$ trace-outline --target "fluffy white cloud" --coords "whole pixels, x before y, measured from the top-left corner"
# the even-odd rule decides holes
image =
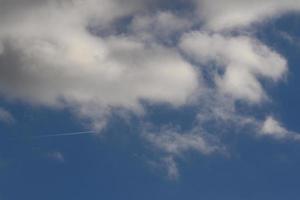
[[[179,54],[170,49],[157,45],[147,46],[130,38],[116,37],[111,37],[104,40],[98,39],[91,37],[69,35],[70,39],[66,39],[56,44],[42,38],[16,38],[6,41],[3,45],[3,51],[0,59],[1,65],[1,84],[0,88],[2,92],[9,96],[18,98],[19,97],[34,102],[52,105],[57,104],[63,101],[79,103],[83,102],[96,101],[104,105],[132,107],[137,105],[139,99],[144,99],[174,103],[175,105],[179,105],[185,102],[186,98],[197,88],[197,76],[192,66],[182,59]]]
[[[280,123],[272,117],[270,115],[265,121],[263,124],[262,129],[262,133],[266,135],[270,135],[275,137],[278,138],[282,138],[286,137],[286,136],[288,132],[284,127],[282,127]]]
[[[288,130],[284,127],[282,126],[280,122],[279,122],[271,116],[268,116],[263,123],[261,127],[261,131],[260,134],[264,136],[268,136],[272,137],[276,139],[285,139],[300,140],[300,134]]]
[[[147,100],[153,102],[165,102],[177,106],[184,104],[198,87],[198,75],[195,71],[193,66],[183,59],[175,50],[156,43],[147,44],[135,37],[129,36],[118,36],[114,35],[103,37],[92,34],[87,27],[96,21],[99,27],[107,27],[106,22],[141,7],[130,1],[121,9],[123,3],[116,1],[98,1],[90,0],[85,2],[79,1],[58,1],[33,4],[33,0],[27,2],[33,6],[28,6],[28,10],[23,11],[17,17],[13,17],[11,13],[3,14],[0,38],[1,53],[0,58],[0,93],[8,98],[20,99],[28,102],[51,106],[73,106],[86,116],[95,118],[95,111],[102,114],[112,107],[119,107],[136,111],[140,110],[139,100]],[[172,16],[167,15],[159,18],[162,23],[172,20]],[[12,11],[21,5],[5,2],[12,5]],[[34,9],[35,16],[31,13]]]
[[[235,37],[229,36],[224,36],[220,34],[209,34],[202,32],[192,32],[184,35],[181,41],[180,47],[184,52],[194,60],[199,63],[204,67],[214,66],[221,68],[221,73],[216,73],[214,78],[217,86],[220,92],[231,95],[234,98],[247,100],[256,103],[261,101],[266,95],[258,79],[262,77],[277,81],[283,76],[287,69],[286,62],[281,56],[253,38],[246,36],[239,36]]]
[[[287,0],[283,1],[273,0],[266,0],[262,1],[258,0],[250,0],[252,1],[244,0],[194,0],[197,2],[199,15],[204,18],[204,21],[208,29],[219,30],[228,29],[241,27],[245,27],[255,22],[259,22],[264,21],[269,18],[276,17],[291,11],[300,11],[300,0]]]
[[[249,124],[255,128],[260,121],[249,116],[242,116],[235,108],[235,101],[240,100],[257,105],[269,96],[259,80],[265,79],[275,82],[280,80],[287,71],[287,63],[284,58],[249,34],[232,35],[223,31],[247,26],[290,11],[300,9],[300,0],[279,1],[273,0],[260,1],[232,0],[185,0],[186,8],[177,8],[173,4],[179,1],[139,0],[0,0],[0,93],[2,98],[25,101],[37,105],[68,108],[84,119],[89,119],[93,127],[99,130],[103,127],[112,110],[128,110],[137,113],[143,113],[141,99],[153,103],[166,103],[178,107],[193,102],[199,111],[195,127],[185,133],[169,130],[163,130],[156,134],[149,133],[144,136],[152,145],[164,153],[163,161],[172,177],[178,177],[176,158],[188,151],[194,151],[207,155],[220,151],[222,146],[212,142],[202,133],[206,122],[213,120],[235,123],[241,126]],[[297,137],[283,128],[274,118],[267,118],[258,133],[276,137],[274,138]],[[7,120],[11,118],[7,111],[0,111],[0,118]],[[202,71],[210,71],[211,77],[202,77]],[[205,78],[209,78],[213,85],[205,84]]]
[[[189,32],[195,21],[190,21],[188,16],[176,15],[170,11],[161,11],[162,1],[132,0],[121,1],[95,0],[82,1],[78,0],[43,1],[27,0],[23,2],[3,0],[0,17],[1,26],[0,41],[0,93],[7,98],[24,100],[28,102],[51,106],[64,106],[76,108],[78,112],[93,119],[109,114],[109,108],[120,107],[136,111],[141,110],[139,103],[141,99],[156,102],[166,102],[176,106],[185,104],[190,97],[198,93],[200,72],[180,55],[176,47],[166,47],[162,41],[167,40],[172,34],[187,32],[181,39],[180,47],[185,53],[205,67],[213,63],[219,66],[224,70],[224,74],[215,74],[214,80],[220,93],[228,94],[237,99],[242,99],[252,102],[259,102],[267,96],[257,78],[264,77],[275,81],[280,79],[286,70],[286,61],[278,54],[251,37],[245,36],[224,36],[220,34],[210,34],[203,32]],[[129,29],[128,34],[115,34],[109,30],[114,29],[114,22],[125,16],[132,16],[132,21],[127,25]],[[200,7],[207,8],[215,6],[205,1],[201,1]],[[234,1],[228,1],[228,6],[235,3],[240,4]],[[209,18],[198,19],[210,22]],[[102,36],[107,30],[109,35]],[[188,0],[187,4],[193,3]]]

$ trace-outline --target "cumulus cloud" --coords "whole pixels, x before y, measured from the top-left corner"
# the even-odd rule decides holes
[[[28,6],[28,11],[22,11],[19,18],[4,15],[4,20],[0,15],[2,23],[0,38],[1,50],[0,59],[1,71],[0,80],[1,84],[0,89],[1,94],[7,98],[14,99],[20,99],[31,103],[52,106],[70,106],[77,109],[79,113],[85,116],[98,119],[112,107],[121,107],[136,111],[140,109],[139,100],[147,100],[155,102],[165,102],[177,106],[184,104],[187,100],[198,87],[198,82],[194,67],[182,58],[180,54],[173,49],[156,43],[147,44],[136,37],[128,36],[118,36],[112,35],[103,37],[92,34],[87,27],[96,20],[100,28],[106,24],[108,19],[103,19],[102,15],[112,20],[117,16],[106,12],[124,15],[131,6],[130,1],[125,10],[120,8],[124,4],[117,1],[96,1],[91,0],[83,2],[79,1],[45,2],[39,7],[31,1],[32,6]],[[101,11],[103,5],[107,5],[107,10]],[[168,15],[159,21],[168,21]],[[95,110],[102,115],[94,114]],[[118,8],[123,12],[114,11]],[[30,14],[34,9],[35,15]],[[10,5],[14,3],[4,2]],[[11,7],[21,6],[17,4]],[[13,12],[17,8],[11,8]]]
[[[287,130],[282,124],[271,116],[268,116],[263,123],[261,127],[261,131],[260,134],[264,136],[267,136],[272,137],[279,140],[281,139],[285,139],[300,140],[300,134],[298,133]]]
[[[187,97],[198,87],[197,77],[192,66],[181,58],[179,54],[170,49],[157,45],[146,47],[144,43],[137,42],[129,38],[115,37],[108,38],[104,41],[100,39],[98,41],[94,38],[82,37],[78,36],[74,41],[63,40],[64,44],[60,43],[56,45],[38,38],[36,40],[15,38],[14,42],[8,40],[3,46],[4,50],[0,58],[1,66],[1,92],[10,97],[15,98],[21,98],[33,102],[49,105],[58,105],[64,101],[78,103],[93,101],[97,101],[104,105],[136,107],[139,99],[149,99],[155,101],[169,102],[179,105],[185,102]]]
[[[273,0],[260,1],[230,0],[190,0],[186,1],[174,0],[85,0],[0,0],[0,97],[10,100],[20,100],[31,104],[69,109],[84,120],[88,120],[94,129],[101,130],[114,110],[125,110],[135,114],[141,114],[146,112],[141,102],[165,103],[177,108],[187,105],[193,105],[198,112],[195,118],[195,126],[187,131],[161,130],[156,133],[147,133],[144,138],[155,148],[164,153],[163,159],[168,167],[170,176],[177,177],[179,172],[176,166],[176,159],[191,150],[206,155],[221,151],[222,145],[211,140],[204,126],[208,122],[231,122],[239,126],[250,125],[255,127],[261,122],[253,116],[245,116],[236,109],[236,101],[246,102],[249,106],[261,104],[270,97],[260,81],[265,80],[279,82],[287,72],[287,61],[282,56],[249,33],[231,34],[229,30],[243,27],[275,17],[290,11],[299,11],[300,0],[277,1]],[[272,118],[267,118],[258,134],[272,135],[276,138],[283,138],[291,133]],[[10,115],[2,111],[0,117],[8,119]]]
[[[281,56],[253,38],[246,36],[226,36],[195,31],[189,31],[194,22],[181,15],[174,14],[172,10],[168,11],[161,11],[163,3],[158,1],[134,0],[121,1],[93,0],[83,1],[77,0],[43,1],[27,0],[22,2],[1,0],[3,12],[1,12],[0,57],[0,92],[5,98],[14,99],[20,99],[31,103],[52,106],[73,107],[79,114],[99,122],[97,126],[101,127],[102,122],[109,113],[111,108],[119,107],[136,111],[141,111],[140,100],[145,100],[153,102],[164,102],[177,106],[187,103],[189,98],[199,92],[200,87],[201,72],[180,54],[177,47],[171,47],[162,43],[173,34],[184,34],[179,45],[182,51],[196,61],[207,67],[212,62],[217,64],[224,70],[224,74],[215,74],[214,80],[220,93],[232,95],[235,99],[243,99],[252,102],[260,102],[266,95],[258,79],[261,76],[276,81],[280,79],[286,70],[286,62]],[[130,30],[125,34],[117,34],[110,32],[103,37],[102,33],[113,28],[115,21],[131,15],[132,19],[127,25]],[[213,6],[203,0],[200,6],[207,7]],[[229,1],[227,5],[231,5],[235,1]],[[191,4],[192,0],[186,3]]]
[[[235,37],[216,34],[211,35],[203,32],[192,32],[184,35],[181,41],[180,46],[183,51],[194,60],[199,63],[204,67],[210,67],[207,65],[214,65],[221,68],[221,73],[214,75],[215,82],[220,92],[228,94],[237,99],[242,99],[247,100],[250,102],[259,102],[266,97],[266,95],[258,79],[262,77],[276,81],[280,79],[287,70],[286,61],[281,56],[253,38],[246,36],[239,36]]]
[[[220,30],[244,27],[248,26],[256,22],[261,22],[271,18],[277,17],[286,13],[300,10],[300,0],[287,0],[283,1],[273,0],[263,0],[265,1],[255,0],[250,1],[244,0],[196,0],[198,8],[199,15],[205,18],[205,22],[208,29],[216,30]]]

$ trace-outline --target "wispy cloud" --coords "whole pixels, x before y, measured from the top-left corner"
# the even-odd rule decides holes
[[[181,132],[171,127],[165,127],[158,131],[144,130],[143,136],[148,143],[157,151],[161,154],[158,164],[166,170],[169,178],[172,179],[178,179],[180,175],[176,160],[183,158],[185,153],[190,152],[196,152],[206,156],[217,153],[226,153],[226,150],[223,145],[219,143],[218,139],[213,137],[213,136],[202,133],[196,127],[194,130],[187,132]]]
[[[3,108],[0,108],[0,121],[4,122],[5,123],[11,123],[15,122],[15,119],[11,113]]]
[[[64,163],[65,162],[65,158],[63,154],[62,153],[58,151],[56,151],[48,153],[48,158],[58,162],[60,163]]]

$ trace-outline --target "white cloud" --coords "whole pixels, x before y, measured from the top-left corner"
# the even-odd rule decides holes
[[[94,100],[105,105],[132,107],[137,106],[139,99],[147,99],[155,101],[169,102],[179,105],[185,102],[187,98],[198,87],[197,76],[192,66],[182,59],[179,54],[170,49],[157,45],[150,46],[146,47],[143,43],[137,42],[130,38],[116,37],[108,38],[104,40],[74,35],[74,41],[66,39],[57,45],[41,38],[31,39],[26,39],[15,38],[14,42],[9,41],[5,43],[3,52],[0,61],[2,66],[1,71],[1,85],[0,90],[8,96],[19,98],[39,103],[53,105],[61,103],[62,100],[69,102],[88,102]]]
[[[104,127],[107,119],[113,110],[128,110],[138,114],[143,113],[141,99],[153,103],[166,103],[176,108],[193,102],[198,112],[195,127],[183,133],[173,130],[162,130],[157,133],[147,133],[144,138],[164,154],[164,162],[171,177],[178,177],[179,172],[175,161],[186,152],[193,151],[206,155],[222,151],[222,145],[211,141],[206,137],[205,123],[211,120],[235,123],[235,127],[249,125],[255,127],[260,121],[251,116],[244,116],[235,109],[236,100],[241,100],[253,104],[260,104],[269,97],[261,82],[262,79],[276,82],[282,79],[287,70],[287,61],[280,55],[249,34],[230,35],[226,30],[243,27],[277,16],[289,11],[300,9],[300,0],[277,1],[273,0],[260,1],[232,0],[189,0],[184,2],[190,9],[195,2],[197,8],[182,11],[171,9],[173,1],[148,0],[18,0],[0,0],[0,93],[3,98],[22,101],[37,105],[68,108],[84,120],[88,119],[94,129],[100,130]],[[259,133],[281,139],[287,137],[297,138],[295,133],[290,132],[272,118],[267,118]],[[0,111],[0,117],[6,120],[13,119],[6,110]],[[209,68],[211,77],[202,77],[202,72]],[[211,79],[214,85],[205,84],[205,78]]]
[[[261,127],[261,131],[260,134],[264,136],[267,136],[272,137],[276,139],[285,139],[300,140],[300,134],[288,130],[284,127],[282,126],[280,122],[279,122],[271,116],[268,116],[265,120]]]
[[[70,107],[82,116],[91,118],[96,127],[102,128],[111,108],[120,107],[138,112],[142,111],[139,101],[143,99],[152,102],[164,102],[177,106],[186,104],[190,97],[198,95],[199,91],[203,86],[199,86],[201,75],[200,70],[196,71],[194,66],[182,57],[176,46],[172,47],[167,47],[160,41],[167,40],[171,34],[188,32],[181,39],[180,48],[189,56],[206,67],[211,63],[215,63],[224,69],[224,74],[215,74],[214,79],[219,92],[237,99],[242,99],[252,102],[258,103],[267,96],[258,79],[262,77],[276,81],[280,79],[286,70],[286,62],[281,56],[253,38],[246,36],[224,36],[220,34],[210,34],[203,32],[193,32],[189,31],[194,22],[187,16],[175,14],[171,11],[161,11],[160,1],[132,0],[121,1],[117,0],[59,1],[45,1],[26,0],[21,4],[17,1],[5,1],[0,2],[3,6],[0,16],[1,27],[0,40],[1,51],[0,58],[0,92],[5,98],[14,99],[19,99],[35,104],[54,106]],[[116,34],[112,33],[102,37],[100,33],[112,29],[116,20],[129,15],[134,19],[128,24],[129,32],[125,34]],[[200,6],[209,7],[214,5],[203,1]],[[228,0],[228,5],[237,2]]]
[[[173,179],[171,180],[176,180],[178,179],[180,175],[179,170],[177,164],[177,163],[174,158],[175,157],[168,156],[170,157],[164,157],[162,160],[162,162],[167,171],[168,178]]]
[[[282,127],[280,123],[273,118],[274,117],[268,116],[263,124],[262,129],[262,133],[267,135],[271,135],[277,138],[283,138],[287,135],[288,131],[283,127]]]
[[[246,36],[224,36],[220,34],[213,34],[211,35],[204,32],[192,32],[184,35],[181,41],[180,47],[184,52],[186,54],[206,68],[210,65],[215,65],[221,69],[224,73],[215,74],[215,82],[220,92],[231,95],[233,98],[246,100],[250,102],[257,103],[264,99],[266,95],[259,81],[261,77],[277,81],[283,76],[287,69],[286,62],[281,56],[253,38]]]
[[[165,102],[177,106],[183,105],[199,86],[196,73],[193,66],[183,59],[176,50],[156,43],[147,44],[138,38],[131,36],[114,35],[103,37],[92,34],[87,27],[96,20],[99,27],[108,27],[107,21],[126,14],[131,11],[138,9],[141,5],[136,5],[130,1],[122,8],[123,3],[116,1],[101,1],[89,0],[84,3],[80,1],[57,3],[42,3],[37,9],[34,3],[15,17],[10,15],[20,5],[12,5],[11,13],[0,14],[2,24],[0,38],[1,49],[0,62],[1,67],[0,72],[0,91],[6,98],[23,100],[31,103],[52,106],[65,106],[74,108],[87,117],[101,119],[103,113],[109,113],[110,108],[119,107],[140,112],[141,108],[139,101],[144,100],[155,102]],[[163,24],[168,24],[173,15],[158,17]],[[30,13],[35,10],[35,17]],[[98,120],[97,124],[104,124]],[[95,125],[99,128],[103,125]],[[101,113],[100,116],[94,112]]]
[[[261,22],[271,18],[279,16],[288,12],[296,11],[300,10],[300,0],[286,0],[282,1],[276,0],[251,0],[253,1],[245,0],[195,0],[198,5],[198,14],[205,19],[204,21],[208,29],[218,30],[229,29],[248,26],[255,22]]]
[[[152,132],[148,130],[145,130],[143,136],[154,149],[160,152],[164,152],[158,164],[166,170],[169,178],[172,179],[177,179],[180,175],[178,167],[177,160],[183,157],[185,153],[190,152],[197,152],[201,154],[206,156],[217,153],[225,153],[226,150],[224,148],[216,139],[211,136],[201,133],[197,126],[193,130],[183,133],[179,132],[174,129],[170,128],[163,128],[157,132]]]
[[[171,130],[165,130],[158,134],[151,134],[149,133],[145,135],[148,141],[152,144],[159,149],[160,149],[169,154],[175,155],[179,155],[187,151],[197,151],[203,154],[208,155],[220,149],[217,148],[219,147],[208,143],[204,137],[199,134],[194,134],[190,133],[184,134],[175,132]]]

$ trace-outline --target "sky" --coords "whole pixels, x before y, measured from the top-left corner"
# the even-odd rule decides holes
[[[299,185],[300,175],[298,168],[300,161],[300,125],[298,121],[300,94],[300,68],[300,0],[274,0],[254,1],[238,0],[18,0],[0,0],[0,200],[67,200],[125,199],[132,200],[200,200],[270,200],[297,199],[300,195]]]

